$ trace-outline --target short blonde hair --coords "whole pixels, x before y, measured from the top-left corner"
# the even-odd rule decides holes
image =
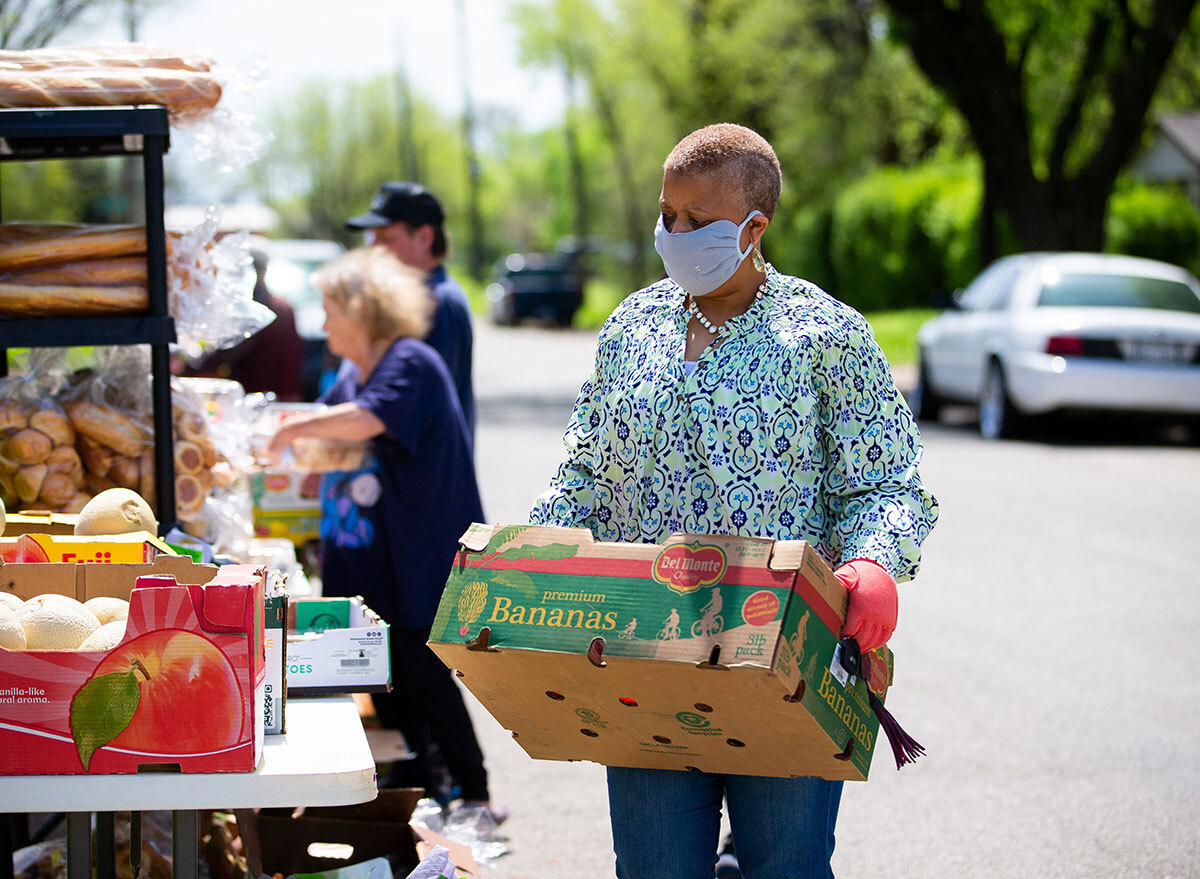
[[[404,337],[422,338],[429,332],[435,303],[421,272],[404,264],[386,248],[376,246],[351,250],[324,265],[312,275],[311,283],[326,296],[363,325],[372,341],[391,340]]]
[[[759,210],[769,219],[773,218],[782,188],[781,166],[771,145],[760,135],[745,126],[729,123],[720,123],[701,128],[684,137],[673,149],[664,163],[664,170],[688,176],[709,175],[720,178],[742,192],[748,210]]]

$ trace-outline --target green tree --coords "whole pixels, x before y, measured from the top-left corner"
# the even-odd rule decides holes
[[[1192,24],[1196,0],[1082,0],[1066,4],[1040,0],[888,0],[895,36],[907,44],[921,69],[951,100],[965,120],[983,162],[984,200],[981,221],[981,247],[984,258],[997,255],[998,222],[1006,222],[1021,249],[1101,249],[1106,205],[1118,176],[1139,146],[1150,107],[1182,35]]]

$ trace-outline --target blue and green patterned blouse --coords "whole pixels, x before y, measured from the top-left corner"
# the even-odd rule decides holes
[[[600,330],[594,375],[583,384],[563,440],[569,454],[530,514],[534,524],[589,528],[599,540],[658,543],[675,531],[807,540],[832,565],[858,558],[875,560],[898,580],[910,579],[918,570],[921,544],[937,520],[937,501],[922,487],[917,470],[924,449],[913,416],[895,386],[887,363],[862,315],[809,283],[768,269],[766,294],[741,315],[727,322],[728,336],[705,349],[690,377],[684,371],[683,356],[688,315],[682,290],[668,279],[628,296]]]

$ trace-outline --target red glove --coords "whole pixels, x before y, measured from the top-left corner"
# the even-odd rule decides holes
[[[864,559],[855,559],[836,570],[834,574],[849,592],[849,602],[845,621],[840,637],[854,637],[862,651],[872,650],[886,643],[895,629],[898,612],[898,596],[896,584],[892,577],[877,563]]]

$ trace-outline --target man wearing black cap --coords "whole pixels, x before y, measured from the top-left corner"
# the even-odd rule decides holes
[[[469,307],[464,290],[447,272],[443,264],[447,249],[442,206],[429,191],[416,182],[384,182],[367,212],[346,221],[345,227],[352,230],[367,231],[374,244],[385,247],[404,263],[426,273],[426,281],[437,303],[431,328],[424,341],[439,352],[449,369],[472,442],[475,430],[475,407],[471,374],[473,338]]]

